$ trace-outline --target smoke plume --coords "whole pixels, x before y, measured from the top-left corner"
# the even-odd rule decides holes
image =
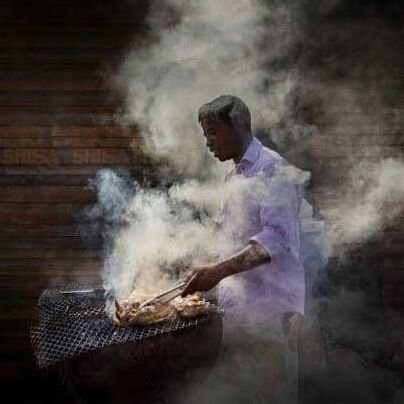
[[[194,182],[191,188],[186,182],[196,178],[218,187],[228,167],[218,164],[207,152],[196,117],[197,110],[201,104],[225,93],[240,96],[251,109],[255,128],[267,130],[286,156],[309,167],[308,160],[321,157],[321,130],[307,121],[301,112],[307,105],[300,105],[299,98],[306,96],[307,100],[315,104],[312,93],[325,94],[328,89],[305,74],[305,67],[297,51],[303,40],[302,31],[307,21],[302,17],[307,6],[305,2],[287,2],[247,0],[237,2],[223,1],[186,2],[179,0],[153,3],[149,17],[150,30],[154,37],[150,46],[129,52],[114,80],[126,93],[126,113],[122,118],[125,122],[138,124],[145,152],[158,162],[162,175],[175,175],[194,198],[217,199]],[[312,247],[324,254],[343,255],[357,242],[364,242],[399,212],[399,207],[393,205],[403,199],[403,173],[401,160],[381,159],[377,166],[369,168],[366,158],[347,158],[354,169],[346,175],[339,193],[321,203],[321,214],[327,221],[327,226],[323,226]],[[328,119],[325,131],[338,131],[341,123],[333,118],[337,116],[333,104],[315,105]],[[148,191],[142,190],[143,202],[156,208],[156,219],[164,196],[157,193],[148,195]],[[350,109],[362,109],[354,90],[338,89],[333,97],[348,96]],[[339,2],[332,2],[320,12],[327,14],[338,8]],[[308,219],[307,210],[301,216],[319,231],[319,225]],[[166,245],[164,237],[154,238],[153,245],[157,248],[157,238],[162,245]],[[145,222],[136,222],[137,229]],[[153,204],[156,197],[161,202]],[[332,177],[333,173],[330,169],[328,175]],[[139,210],[140,199],[136,204]]]
[[[265,127],[278,120],[285,112],[285,99],[295,85],[295,72],[293,67],[275,68],[268,67],[289,54],[295,40],[292,18],[293,8],[279,5],[269,8],[260,0],[226,1],[193,1],[172,0],[165,2],[155,2],[151,12],[150,23],[157,40],[148,48],[135,50],[128,54],[115,81],[126,91],[127,113],[124,120],[140,125],[145,151],[159,161],[165,162],[165,169],[182,176],[200,178],[216,176],[220,170],[206,151],[196,117],[199,106],[222,94],[233,94],[243,99],[251,109],[256,126]],[[174,26],[164,27],[164,21],[169,11],[175,15],[178,22]]]
[[[136,290],[146,293],[151,293],[169,286],[173,283],[194,265],[205,263],[217,258],[222,249],[230,248],[231,240],[226,240],[217,232],[213,213],[219,209],[220,195],[216,187],[209,184],[201,184],[197,182],[191,182],[184,184],[177,184],[169,189],[144,189],[138,184],[134,183],[134,196],[126,205],[122,217],[125,224],[115,235],[113,242],[113,247],[104,264],[104,278],[106,290],[111,290],[118,299],[126,299],[136,286]],[[196,197],[203,194],[204,200]],[[100,184],[101,189],[106,184]],[[114,176],[113,171],[108,174]]]
[[[218,164],[207,151],[196,117],[199,106],[221,94],[232,94],[240,96],[250,106],[256,127],[266,127],[280,119],[287,110],[286,101],[296,82],[296,70],[292,67],[278,67],[277,61],[290,56],[296,41],[297,25],[293,25],[294,7],[277,4],[270,7],[258,0],[228,1],[193,1],[172,0],[152,3],[149,17],[150,31],[153,38],[151,45],[128,53],[113,81],[126,93],[126,112],[121,118],[125,123],[136,124],[139,129],[145,152],[157,162],[161,176],[176,176],[180,181],[170,189],[142,189],[138,183],[134,188],[134,198],[127,204],[124,215],[126,226],[116,234],[111,253],[105,263],[103,275],[106,284],[119,297],[127,296],[134,283],[143,289],[162,287],[174,277],[173,268],[188,268],[198,262],[209,262],[220,253],[231,251],[235,241],[218,240],[214,216],[218,215],[223,192],[231,193],[239,188],[240,184],[232,184],[233,190],[224,189],[221,183],[229,164]],[[107,183],[100,183],[101,188],[108,187]]]
[[[113,81],[126,95],[126,112],[121,118],[124,123],[137,125],[145,151],[157,163],[161,174],[178,180],[172,187],[148,189],[137,183],[129,185],[130,191],[113,190],[109,184],[123,184],[114,172],[105,172],[95,183],[101,195],[105,195],[97,208],[121,224],[114,228],[114,235],[103,270],[104,285],[119,299],[127,297],[134,287],[147,291],[154,291],[169,285],[190,267],[202,263],[212,262],[239,246],[237,240],[227,238],[217,232],[215,219],[223,197],[240,192],[244,184],[222,185],[223,176],[229,167],[218,164],[206,150],[203,137],[197,122],[197,109],[204,103],[222,94],[232,94],[241,97],[251,109],[254,127],[264,143],[270,144],[269,134],[284,155],[292,162],[307,170],[318,170],[328,181],[317,181],[322,187],[318,213],[306,200],[302,208],[302,255],[310,285],[316,280],[317,272],[327,264],[329,258],[345,256],[358,242],[364,242],[379,231],[399,214],[404,200],[404,165],[400,155],[391,158],[373,148],[371,162],[365,152],[359,156],[356,152],[384,127],[377,117],[369,118],[367,132],[362,144],[355,144],[347,154],[344,166],[329,164],[323,174],[321,168],[324,160],[328,163],[339,144],[324,144],[324,140],[345,132],[352,125],[346,110],[364,112],[359,96],[375,90],[336,88],[320,81],[330,71],[333,80],[348,64],[350,69],[362,76],[364,65],[340,58],[329,50],[334,38],[345,40],[352,31],[329,28],[329,34],[321,32],[308,45],[304,42],[317,26],[312,15],[326,18],[341,6],[341,1],[327,1],[317,10],[306,1],[214,0],[199,1],[168,0],[152,3],[149,19],[151,41],[147,47],[134,49],[127,54]],[[293,170],[288,175],[301,184],[309,181],[310,174]],[[347,298],[335,297],[334,302],[343,300],[366,307],[364,302],[354,293]],[[347,318],[352,306],[345,304],[339,316]],[[324,380],[336,374],[331,367],[324,374]],[[333,63],[329,63],[327,51],[335,58]],[[323,48],[324,60],[316,58]],[[366,41],[361,50],[365,61]],[[383,104],[373,103],[378,111]],[[374,66],[372,58],[366,66]],[[313,381],[319,373],[315,368]],[[315,311],[312,324],[319,313]],[[373,397],[373,390],[365,393]]]
[[[404,163],[397,159],[389,158],[371,166],[364,161],[357,165],[357,169],[348,180],[341,198],[329,202],[326,213],[328,221],[332,223],[329,238],[333,246],[341,252],[352,244],[365,241],[376,233],[380,231],[403,211],[402,203],[404,199]]]

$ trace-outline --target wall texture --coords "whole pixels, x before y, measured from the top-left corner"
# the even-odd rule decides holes
[[[95,237],[90,244],[82,242],[77,226],[77,214],[83,206],[95,201],[95,193],[86,185],[101,167],[122,168],[138,179],[153,172],[150,163],[143,154],[135,130],[117,125],[113,115],[122,107],[120,95],[111,91],[107,77],[120,62],[125,50],[145,41],[148,33],[145,18],[148,2],[48,1],[36,2],[22,1],[0,1],[0,199],[1,353],[0,378],[15,394],[23,392],[26,402],[34,402],[41,394],[40,380],[34,364],[28,337],[29,322],[37,299],[42,289],[60,284],[94,282],[99,279],[101,241]],[[318,130],[309,140],[284,151],[291,160],[312,171],[311,190],[313,201],[319,210],[337,195],[344,192],[343,180],[355,167],[355,161],[360,158],[376,163],[385,157],[403,157],[404,90],[404,35],[394,2],[362,2],[363,8],[342,8],[330,13],[326,10],[308,10],[308,18],[301,49],[303,68],[307,84],[301,91],[300,119],[315,125]],[[404,213],[368,241],[352,249],[347,273],[358,278],[357,283],[369,281],[383,308],[404,311]],[[369,269],[365,276],[354,271]]]

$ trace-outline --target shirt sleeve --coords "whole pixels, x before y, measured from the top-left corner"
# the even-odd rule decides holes
[[[250,242],[256,242],[262,246],[272,258],[281,253],[288,253],[291,249],[291,243],[292,239],[298,230],[299,222],[299,210],[301,195],[300,186],[294,182],[280,175],[276,175],[273,165],[264,169],[258,177],[260,190],[259,207],[259,217],[262,230],[250,238]]]

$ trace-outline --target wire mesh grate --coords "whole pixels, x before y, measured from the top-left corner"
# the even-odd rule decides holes
[[[119,327],[113,324],[111,320],[105,313],[105,302],[103,290],[99,285],[71,285],[60,289],[45,290],[41,295],[38,301],[36,317],[31,326],[30,333],[31,342],[38,366],[42,368],[73,357],[79,354],[96,350],[109,345],[138,341],[155,336],[203,324],[209,321],[215,316],[222,315],[222,311],[192,319],[187,319],[176,317],[154,325],[133,327]],[[64,294],[60,292],[79,291],[92,291],[92,292]]]

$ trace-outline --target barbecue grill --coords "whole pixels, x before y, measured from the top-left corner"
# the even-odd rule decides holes
[[[99,285],[70,285],[59,289],[45,290],[39,298],[36,315],[30,331],[31,341],[38,366],[42,369],[57,369],[62,370],[82,396],[87,397],[89,402],[128,402],[129,397],[143,397],[159,385],[168,384],[173,378],[177,380],[195,368],[209,368],[217,359],[222,337],[222,311],[192,319],[187,319],[178,317],[159,323],[147,326],[117,327],[105,313],[105,300],[103,288]]]

